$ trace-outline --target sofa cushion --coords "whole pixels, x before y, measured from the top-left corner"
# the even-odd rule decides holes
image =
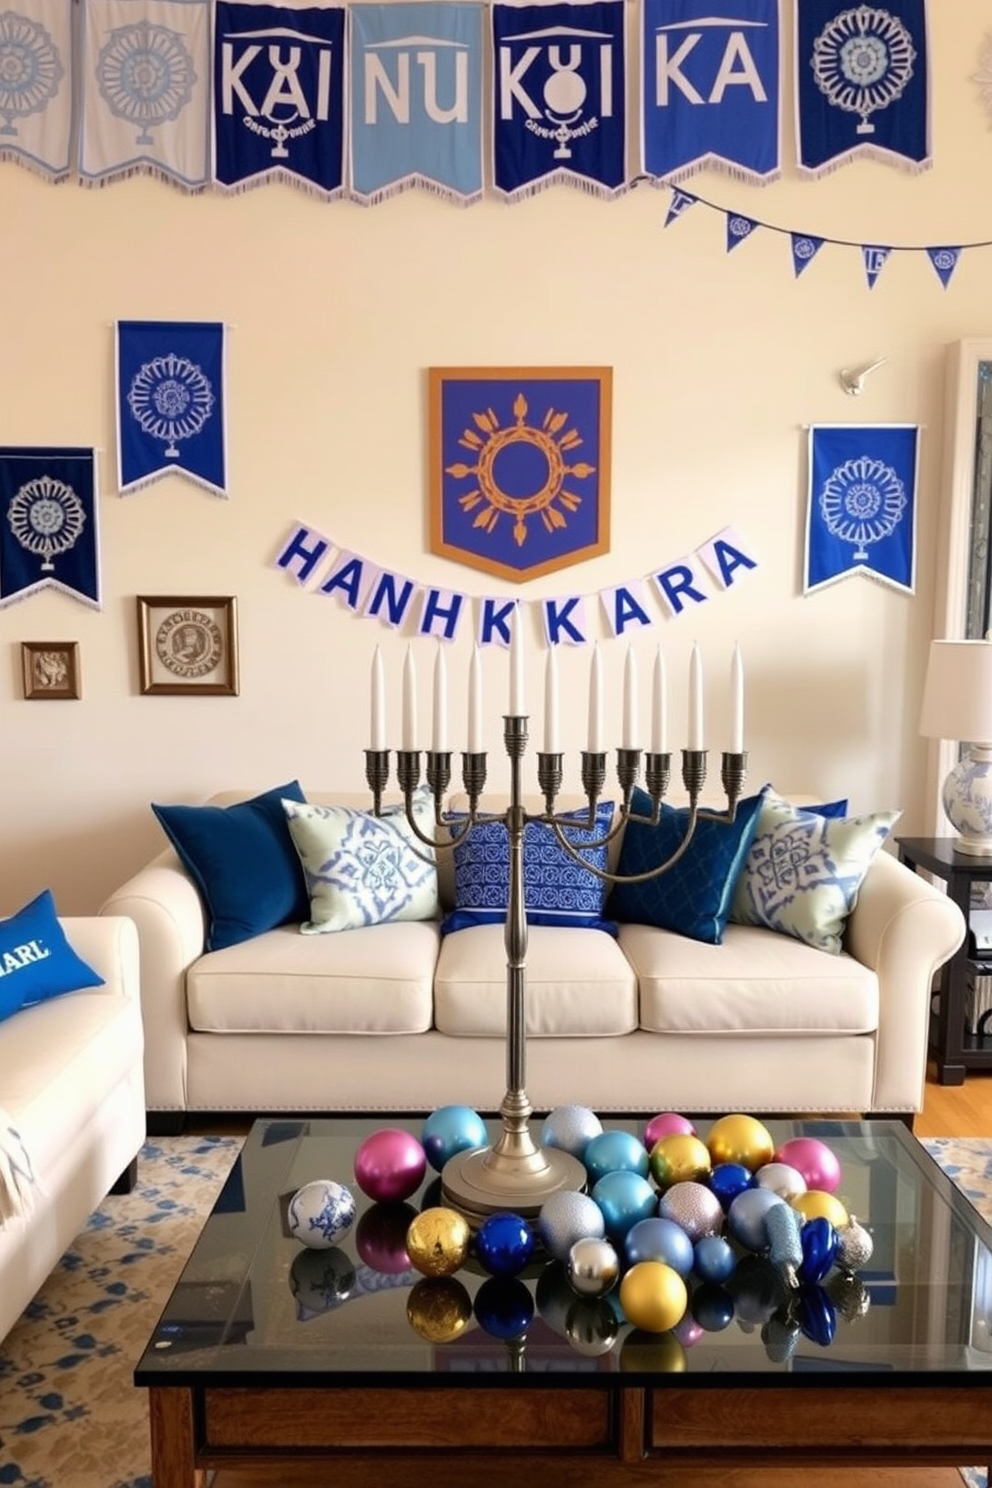
[[[880,1013],[877,975],[845,953],[828,957],[797,939],[771,933],[767,929],[728,924],[720,947],[637,925],[621,925],[619,943],[637,975],[640,989],[640,1026],[652,1032],[715,1035],[791,1035],[862,1034],[876,1030]]]
[[[23,1007],[71,992],[103,985],[103,978],[73,950],[59,921],[51,891],[46,889],[13,915],[0,921],[0,1020],[10,1017]]]
[[[594,929],[530,926],[526,960],[525,1016],[529,1037],[581,1037],[623,1035],[637,1028],[636,979],[614,938]],[[507,996],[506,951],[502,925],[482,925],[443,938],[435,978],[435,1026],[446,1035],[468,1037],[504,1037],[506,1028]]]
[[[299,783],[295,780],[250,799],[229,805],[152,805],[152,809],[199,892],[207,913],[206,949],[215,950],[234,945],[281,924],[305,920],[310,909],[304,876],[286,824],[282,798],[305,799]]]
[[[343,935],[300,936],[294,927],[281,927],[254,938],[251,942],[202,956],[186,972],[187,1012],[192,1029],[205,1032],[252,1032],[397,1034],[423,1032],[432,1025],[432,983],[440,935],[436,921],[361,927]]]

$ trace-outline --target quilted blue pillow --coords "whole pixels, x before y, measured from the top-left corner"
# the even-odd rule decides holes
[[[650,925],[667,929],[706,943],[721,944],[737,880],[747,857],[765,792],[738,801],[733,823],[699,819],[686,852],[672,867],[650,880],[615,884],[605,908],[616,920]],[[628,820],[624,832],[617,871],[620,876],[643,874],[671,856],[685,837],[689,816],[689,808],[674,808],[662,803],[658,825]],[[638,788],[633,793],[632,812],[650,817],[652,810],[649,794]]]
[[[0,1019],[8,1017],[27,1006],[77,990],[103,985],[105,980],[77,955],[69,943],[59,922],[51,890],[46,889],[14,915],[0,922]]]
[[[282,799],[306,801],[298,781],[293,781],[248,800],[227,806],[152,805],[152,809],[198,889],[208,915],[207,950],[217,950],[234,945],[282,924],[307,920],[311,908],[304,875],[286,822]]]
[[[528,925],[590,927],[616,935],[616,926],[603,918],[603,904],[609,884],[576,862],[559,844],[550,825],[530,821],[525,825],[523,850],[524,896]],[[505,922],[509,891],[509,838],[503,822],[486,822],[479,825],[454,847],[455,909],[442,920],[441,931],[447,933],[478,925]],[[597,807],[593,828],[564,826],[564,834],[574,846],[599,842],[610,830],[614,807],[612,802],[601,802]],[[590,847],[583,854],[584,862],[602,871],[607,867],[607,846]],[[588,813],[580,811],[573,814],[585,822]]]

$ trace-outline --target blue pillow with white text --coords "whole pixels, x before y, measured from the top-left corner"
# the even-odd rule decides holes
[[[12,916],[0,921],[0,1021],[21,1009],[73,991],[104,985],[104,979],[80,957],[71,946],[59,921],[51,891],[46,889]]]

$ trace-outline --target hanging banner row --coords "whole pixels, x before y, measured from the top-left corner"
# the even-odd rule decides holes
[[[273,179],[288,180],[328,200],[345,196],[368,205],[416,184],[463,204],[481,200],[486,180],[486,138],[491,138],[490,182],[493,193],[511,201],[565,180],[603,197],[616,196],[640,179],[671,183],[705,166],[720,165],[743,179],[766,182],[779,176],[785,111],[780,0],[727,0],[714,17],[710,0],[639,0],[636,26],[628,27],[625,0],[584,0],[550,4],[398,3],[295,7],[216,0],[16,0],[0,14],[0,158],[16,161],[58,182],[74,172],[88,186],[136,173],[152,174],[188,190],[240,191]],[[793,0],[793,97],[798,169],[811,177],[865,153],[919,171],[931,163],[926,0],[889,0],[884,8],[835,0]],[[635,37],[636,58],[628,56],[628,29]]]

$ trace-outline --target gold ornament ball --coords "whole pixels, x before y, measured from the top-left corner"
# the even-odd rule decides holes
[[[633,1330],[623,1341],[619,1357],[620,1372],[683,1373],[687,1368],[686,1350],[676,1334],[669,1332],[661,1336],[646,1333],[642,1330]]]
[[[649,1155],[649,1167],[651,1175],[660,1188],[668,1188],[677,1182],[702,1180],[710,1171],[711,1165],[710,1155],[706,1145],[699,1137],[690,1134],[674,1133],[660,1138],[653,1146]]]
[[[412,1266],[427,1277],[450,1276],[464,1264],[468,1254],[471,1237],[470,1226],[464,1216],[451,1208],[437,1207],[423,1211],[413,1219],[407,1232],[406,1247]]]
[[[730,1163],[742,1165],[752,1172],[772,1160],[775,1149],[773,1138],[763,1123],[755,1117],[740,1112],[719,1118],[714,1124],[707,1135],[706,1142],[711,1161],[715,1165]]]
[[[432,1344],[446,1344],[458,1339],[472,1319],[472,1302],[466,1287],[456,1278],[449,1276],[423,1277],[412,1288],[407,1301],[407,1318],[414,1330],[423,1338]]]
[[[635,1327],[651,1333],[662,1333],[674,1328],[684,1315],[688,1300],[687,1288],[681,1276],[671,1267],[661,1261],[643,1261],[632,1266],[625,1274],[621,1282],[619,1296],[622,1309],[629,1322]]]
[[[826,1218],[838,1231],[850,1224],[849,1215],[844,1205],[834,1194],[821,1190],[811,1190],[793,1197],[789,1201],[793,1208],[800,1212],[805,1222],[817,1217]]]

